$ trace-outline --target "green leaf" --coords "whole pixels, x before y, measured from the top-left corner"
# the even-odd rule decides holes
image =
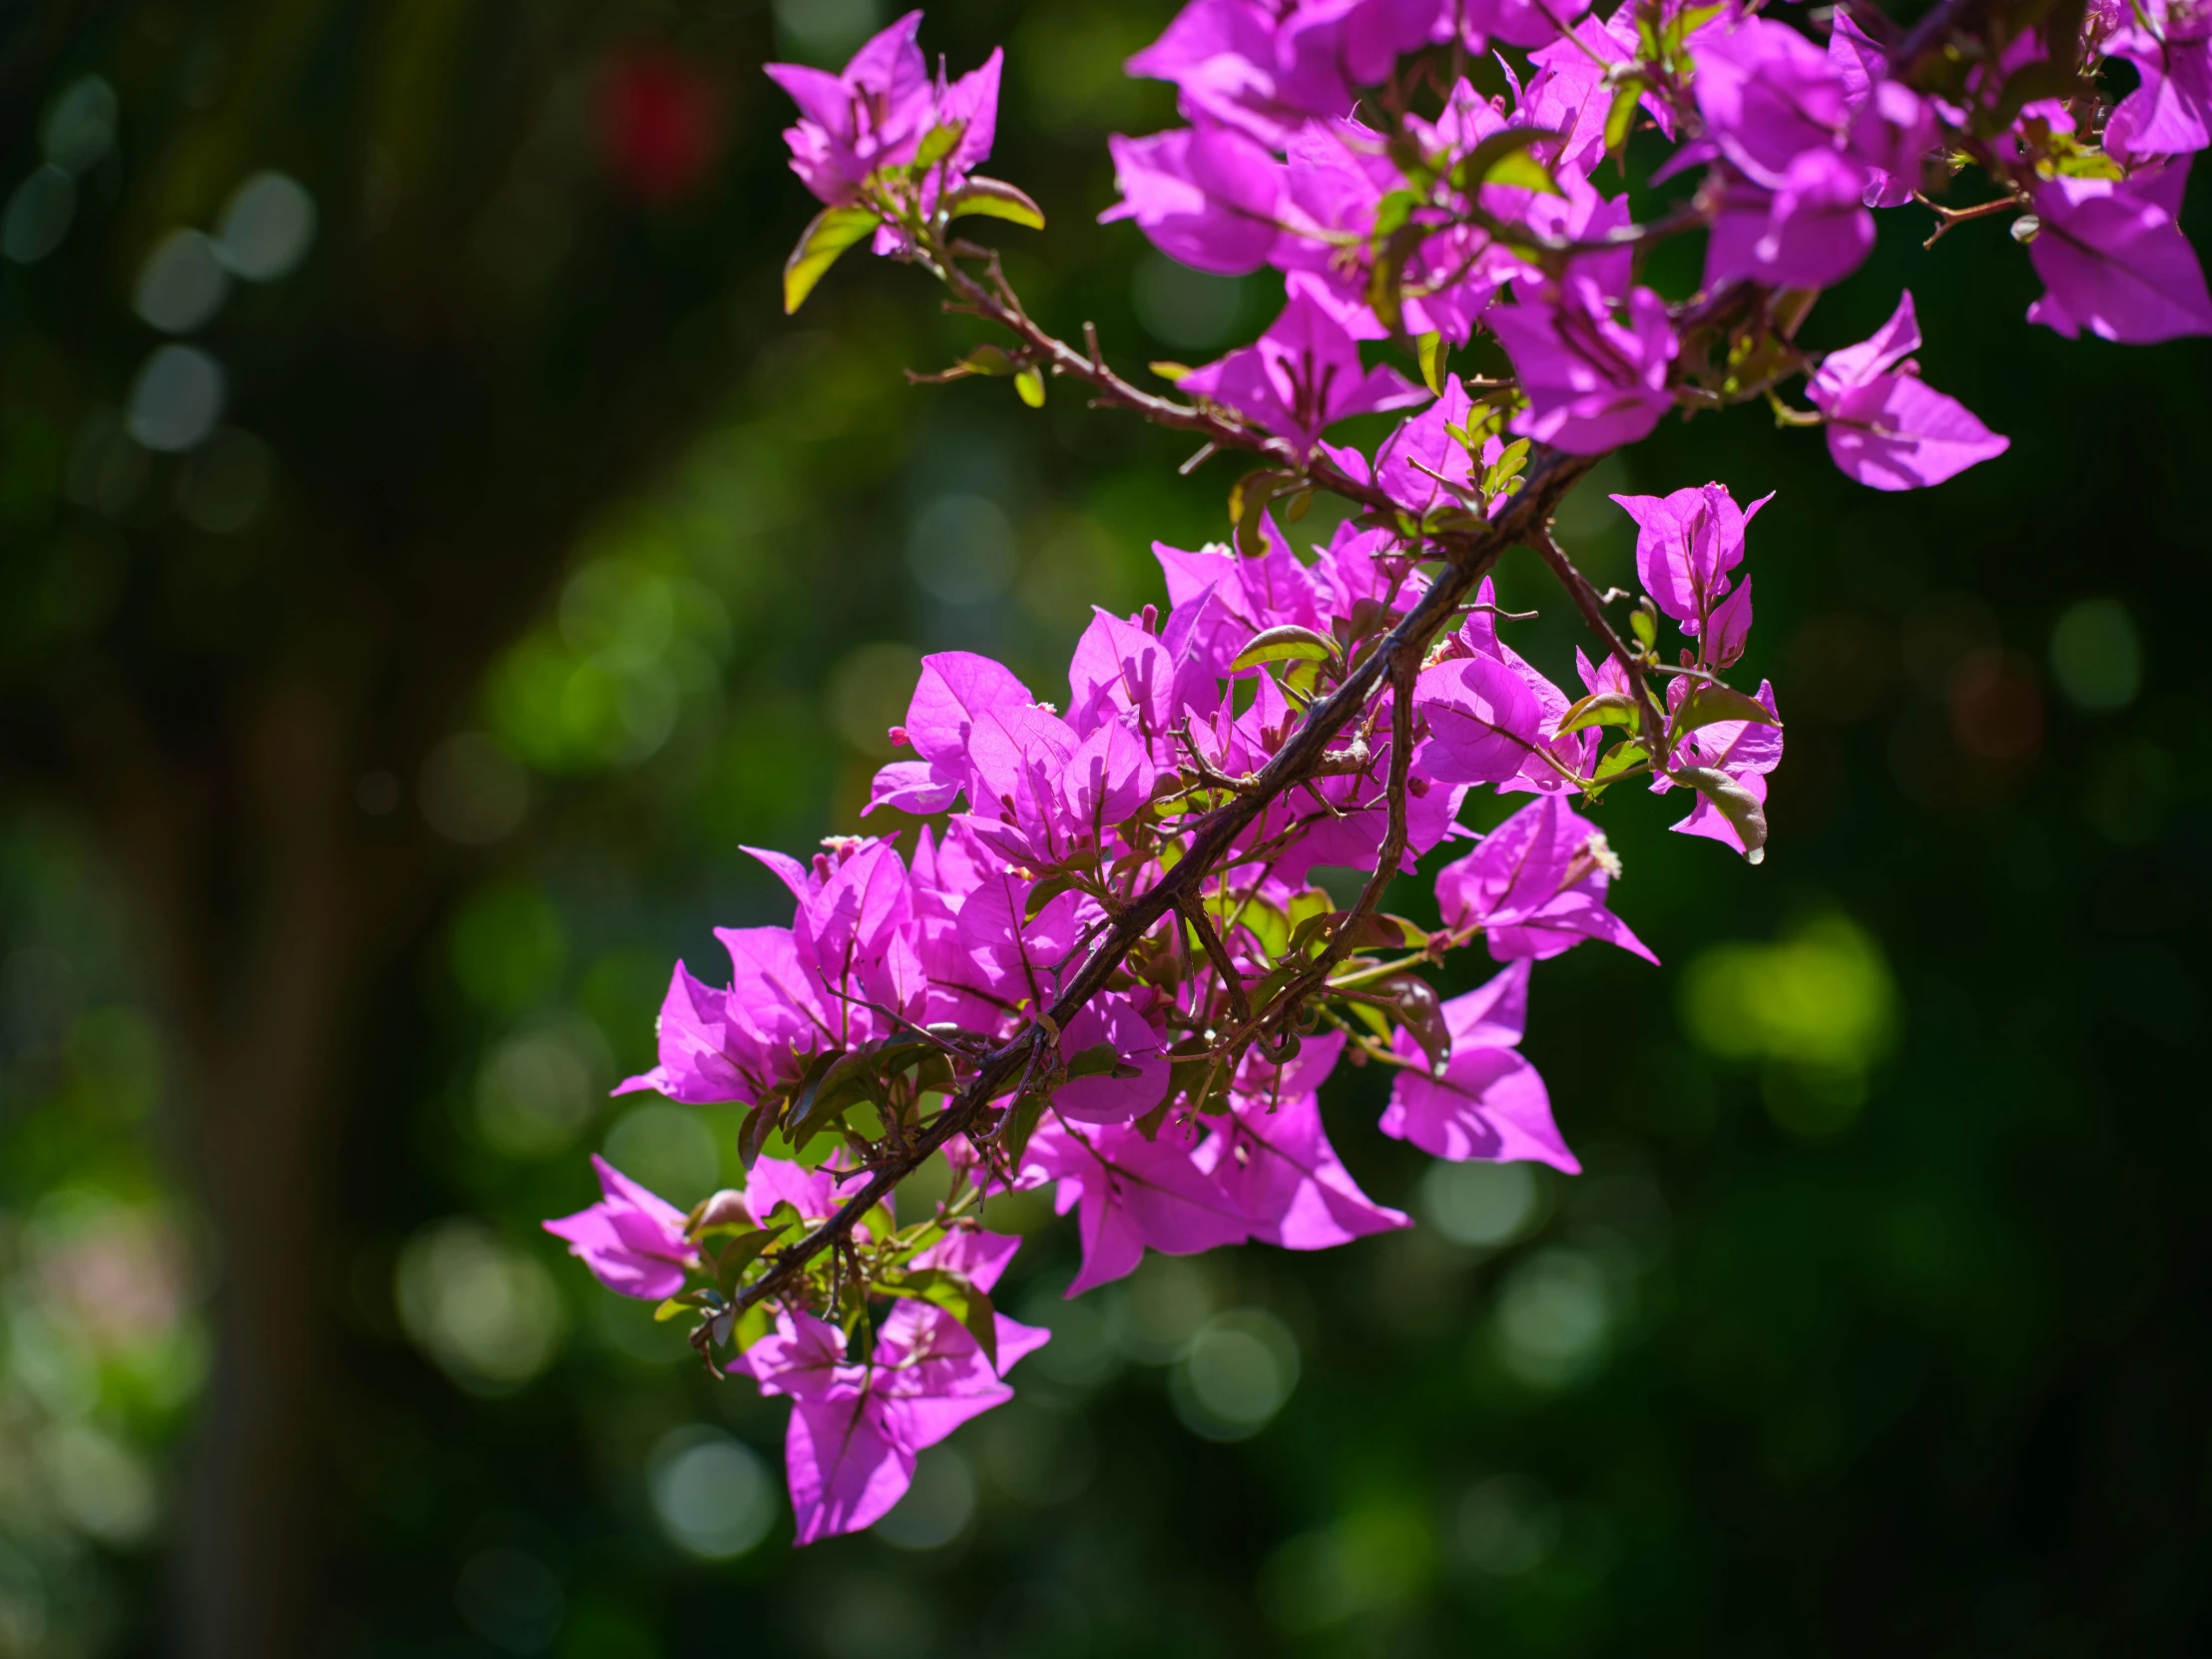
[[[792,1123],[788,1133],[794,1145],[802,1148],[836,1121],[845,1110],[866,1097],[866,1085],[880,1062],[880,1054],[871,1046],[835,1056],[828,1067],[805,1087],[794,1103]]]
[[[948,219],[969,216],[991,217],[1034,230],[1043,230],[1046,222],[1040,207],[1026,194],[1010,183],[979,176],[973,176],[946,200],[944,211]]]
[[[1025,903],[1024,917],[1025,921],[1033,921],[1041,910],[1055,898],[1075,886],[1074,878],[1066,874],[1057,874],[1038,881],[1031,887]]]
[[[1726,686],[1712,683],[1700,683],[1693,686],[1673,718],[1672,727],[1675,736],[1680,736],[1719,722],[1732,721],[1778,726],[1782,724],[1777,717],[1750,696]]]
[[[786,264],[784,278],[784,291],[787,314],[796,313],[821,278],[845,251],[872,233],[879,221],[874,210],[857,206],[826,209],[810,223]]]
[[[1258,548],[1262,518],[1271,502],[1299,481],[1297,474],[1273,468],[1260,468],[1247,473],[1232,487],[1229,499],[1229,516],[1236,527],[1235,536],[1238,551],[1252,557]]]
[[[1601,786],[1638,764],[1649,760],[1648,753],[1641,744],[1624,739],[1612,747],[1601,759],[1594,775],[1594,782]]]
[[[963,1276],[946,1269],[932,1268],[910,1273],[898,1282],[882,1284],[879,1288],[891,1296],[915,1299],[950,1313],[971,1334],[995,1370],[997,1362],[995,1312],[988,1295]]]
[[[740,1235],[712,1259],[717,1284],[725,1296],[734,1297],[744,1274],[779,1235],[776,1229],[757,1229]]]
[[[1439,397],[1443,395],[1449,346],[1439,331],[1432,330],[1416,336],[1415,342],[1422,379],[1431,393]]]
[[[1729,10],[1729,0],[1716,0],[1716,3],[1690,8],[1679,14],[1677,18],[1683,39]]]
[[[1040,1120],[1048,1099],[1043,1093],[1028,1092],[1019,1095],[1009,1109],[1007,1119],[1000,1133],[1000,1139],[1009,1157],[1017,1166]]]
[[[778,1128],[786,1101],[781,1096],[770,1095],[759,1103],[748,1113],[741,1126],[738,1142],[742,1165],[749,1170],[758,1159],[768,1139]]]
[[[1555,140],[1563,136],[1554,131],[1530,127],[1510,127],[1481,140],[1453,169],[1450,182],[1461,192],[1469,192],[1486,183],[1516,184],[1558,195],[1557,186],[1527,152],[1536,143]],[[1542,176],[1542,185],[1532,185],[1525,176],[1512,176],[1530,169]]]
[[[1010,376],[1017,370],[1012,359],[1004,349],[994,344],[985,343],[978,345],[965,354],[960,360],[962,366],[975,373],[997,377]]]
[[[1396,1005],[1399,1021],[1411,1035],[1435,1068],[1440,1072],[1450,1058],[1451,1036],[1434,989],[1423,979],[1409,974],[1384,983]]]
[[[1396,190],[1382,197],[1377,206],[1375,223],[1372,234],[1375,245],[1379,247],[1396,232],[1407,225],[1414,210],[1421,205],[1421,198],[1407,190]]]
[[[1489,168],[1483,183],[1525,188],[1537,194],[1558,195],[1563,194],[1548,169],[1525,151],[1517,151],[1501,157]]]
[[[1031,408],[1041,408],[1045,401],[1045,387],[1043,375],[1034,364],[1021,369],[1015,377],[1016,389],[1023,402]]]
[[[1747,861],[1756,864],[1763,860],[1767,830],[1763,805],[1742,786],[1715,769],[1704,767],[1683,767],[1668,774],[1675,782],[1695,789],[1718,810],[1736,830],[1743,844]]]
[[[1617,155],[1631,133],[1644,86],[1640,78],[1630,77],[1619,84],[1608,112],[1603,133],[1604,147],[1608,153]]]
[[[1561,736],[1583,729],[1609,725],[1623,727],[1632,732],[1640,730],[1641,710],[1637,700],[1623,692],[1605,691],[1588,695],[1573,704],[1562,719],[1558,731]]]
[[[1294,624],[1283,624],[1265,630],[1254,638],[1233,660],[1229,670],[1233,673],[1277,661],[1306,660],[1334,662],[1339,654],[1333,641],[1313,630]]]
[[[1065,1069],[1069,1080],[1088,1077],[1107,1076],[1123,1079],[1135,1078],[1141,1075],[1139,1069],[1123,1062],[1118,1050],[1110,1042],[1102,1042],[1086,1047],[1067,1059]]]
[[[958,144],[967,124],[963,121],[934,126],[922,139],[910,168],[911,173],[918,178],[951,153]]]
[[[1243,905],[1237,912],[1240,924],[1250,931],[1268,957],[1279,956],[1288,946],[1291,935],[1290,919],[1284,910],[1263,900],[1256,899]],[[1223,931],[1227,929],[1227,917],[1216,915]],[[1218,895],[1217,902],[1228,903],[1228,894]]]
[[[694,1292],[665,1300],[656,1309],[654,1315],[656,1322],[667,1323],[695,1312],[702,1306],[698,1293]]]
[[[1648,600],[1630,615],[1630,628],[1637,640],[1648,650],[1655,646],[1657,635],[1657,624],[1655,611]]]
[[[1191,365],[1171,360],[1158,360],[1148,363],[1149,370],[1156,376],[1173,384],[1178,384],[1195,370]]]

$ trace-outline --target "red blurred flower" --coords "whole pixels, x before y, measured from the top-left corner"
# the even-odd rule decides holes
[[[651,205],[665,205],[681,199],[701,183],[719,151],[722,138],[722,103],[719,87],[706,73],[680,55],[661,49],[641,49],[613,57],[603,72],[598,105],[601,142],[611,174],[626,194]]]

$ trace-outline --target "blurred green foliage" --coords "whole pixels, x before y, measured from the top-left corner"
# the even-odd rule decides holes
[[[844,261],[796,320],[779,315],[776,272],[812,205],[783,171],[766,57],[835,61],[880,18],[868,0],[540,8],[414,2],[383,7],[60,8],[1,28],[4,190],[38,174],[41,114],[91,74],[116,92],[118,139],[71,179],[75,217],[49,254],[0,266],[0,572],[12,791],[0,855],[0,1655],[158,1651],[169,1623],[162,1565],[185,1514],[174,1459],[202,1391],[221,1262],[172,1131],[178,1065],[130,914],[82,825],[49,805],[55,751],[31,716],[131,680],[184,740],[237,662],[331,649],[370,569],[391,637],[383,747],[345,787],[364,830],[439,848],[439,895],[370,989],[346,1117],[328,1309],[342,1327],[324,1645],[340,1655],[1031,1654],[2176,1653],[2212,1642],[2205,1119],[2193,1076],[2208,916],[2194,580],[2206,540],[2204,342],[2132,352],[2027,330],[2032,281],[2014,246],[1968,229],[1927,256],[1898,214],[1872,267],[1814,315],[1817,343],[1858,339],[1913,285],[1932,378],[2014,436],[2012,453],[1928,497],[1875,497],[1748,411],[1666,430],[1576,495],[1560,525],[1600,580],[1627,578],[1630,534],[1607,489],[1781,491],[1751,538],[1761,614],[1747,670],[1774,677],[1791,734],[1763,868],[1665,832],[1674,803],[1610,797],[1622,910],[1669,966],[1581,950],[1538,974],[1529,1044],[1588,1174],[1438,1171],[1371,1132],[1383,1084],[1352,1072],[1326,1106],[1361,1183],[1423,1226],[1311,1260],[1247,1248],[1063,1302],[1073,1241],[1033,1200],[995,1219],[1031,1234],[1004,1301],[1057,1335],[1015,1378],[1021,1396],[925,1457],[913,1498],[874,1534],[792,1553],[777,1475],[784,1409],[703,1376],[677,1333],[595,1288],[535,1225],[584,1202],[595,1149],[684,1202],[737,1175],[731,1118],[606,1093],[645,1063],[670,959],[716,971],[711,926],[782,919],[781,890],[739,850],[850,830],[922,651],[997,653],[1048,698],[1089,609],[1161,598],[1147,546],[1221,536],[1227,467],[1179,480],[1180,444],[1054,395],[1034,414],[998,382],[906,387],[972,341],[907,272]],[[956,72],[1006,42],[1008,88],[995,166],[1046,206],[1047,233],[999,238],[1031,308],[1063,332],[1095,317],[1117,362],[1204,357],[1270,315],[1270,280],[1197,277],[1091,217],[1112,198],[1103,136],[1171,121],[1168,97],[1117,69],[1167,18],[1163,0],[961,0],[925,26]],[[310,253],[189,334],[227,367],[229,445],[170,455],[129,436],[129,395],[162,334],[133,313],[147,256],[175,226],[217,232],[236,185],[273,167],[304,181],[318,216]],[[1532,659],[1561,674],[1578,635],[1540,568],[1516,554],[1500,573]],[[409,634],[409,598],[463,577],[486,584],[474,658]],[[674,114],[674,152],[624,123],[625,97]],[[473,664],[442,704],[423,678]]]

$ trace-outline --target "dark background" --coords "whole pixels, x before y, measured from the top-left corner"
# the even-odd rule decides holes
[[[2207,1647],[2208,1308],[2201,946],[2207,915],[2201,656],[2207,346],[2066,343],[2021,320],[2037,284],[2001,229],[1970,225],[1924,254],[1925,213],[1885,215],[1880,253],[1808,325],[1818,346],[1860,339],[1913,286],[1932,379],[2013,437],[2011,452],[1930,495],[1877,496],[1752,408],[1663,429],[1598,482],[1781,492],[1751,534],[1760,619],[1745,669],[1774,678],[1790,733],[1762,868],[1666,830],[1674,804],[1620,796],[1599,814],[1627,867],[1616,901],[1667,968],[1589,947],[1538,974],[1528,1043],[1588,1175],[1531,1185],[1438,1176],[1373,1130],[1379,1080],[1348,1072],[1327,1100],[1335,1137],[1362,1183],[1424,1226],[1311,1259],[1254,1247],[1146,1272],[1062,1310],[1073,1239],[1034,1209],[1003,1305],[1060,1328],[1010,1406],[955,1435],[885,1532],[792,1552],[779,1472],[783,1409],[702,1375],[673,1333],[598,1291],[535,1225],[586,1201],[593,1148],[687,1203],[735,1172],[729,1119],[604,1096],[645,1061],[670,959],[716,970],[709,927],[784,919],[782,895],[738,849],[849,830],[921,650],[992,651],[1051,698],[1088,609],[1162,597],[1147,546],[1223,535],[1227,463],[1178,480],[1183,445],[1054,393],[1036,414],[996,382],[908,388],[973,337],[910,272],[852,257],[788,320],[777,271],[813,205],[784,167],[770,57],[835,62],[882,17],[864,0],[387,0],[47,3],[0,22],[0,1653],[785,1655],[2180,1653]],[[1171,96],[1117,69],[1170,15],[1157,0],[960,1],[924,28],[955,74],[1008,46],[995,172],[1041,201],[1052,229],[998,238],[1031,308],[1063,332],[1095,317],[1117,364],[1207,356],[1267,321],[1278,279],[1198,279],[1092,216],[1113,199],[1104,135],[1169,124]],[[273,170],[312,198],[314,237],[287,271],[217,293],[149,258],[177,227],[221,236],[234,191]],[[1234,1327],[1273,1342],[1281,1411],[1239,1440],[1197,1404],[1204,1334]],[[1516,553],[1504,597],[1542,610],[1522,649],[1566,680],[1569,608]],[[1628,576],[1627,520],[1586,488],[1561,524],[1598,576]],[[172,337],[221,367],[221,420],[146,375]]]

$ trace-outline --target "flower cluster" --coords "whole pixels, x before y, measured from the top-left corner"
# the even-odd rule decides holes
[[[1439,1158],[1576,1163],[1522,1043],[1532,965],[1592,939],[1656,960],[1608,903],[1621,862],[1584,810],[1629,782],[1690,797],[1677,829],[1760,859],[1783,729],[1773,686],[1731,687],[1754,621],[1745,507],[1721,484],[1613,498],[1634,522],[1640,596],[1596,592],[1551,535],[1549,509],[1597,455],[1645,436],[1662,417],[1762,399],[1785,424],[1822,426],[1838,467],[1872,488],[1923,488],[2003,452],[2007,441],[1919,376],[1912,295],[1872,339],[1820,355],[1797,342],[1817,295],[1867,258],[1877,211],[1922,201],[1950,226],[2007,212],[2047,287],[2033,319],[2126,340],[2212,330],[2202,272],[2174,223],[2189,153],[2206,143],[2207,31],[2179,7],[1993,8],[1879,42],[1838,10],[1824,38],[1743,4],[1626,0],[1610,13],[1523,0],[1194,0],[1130,70],[1174,83],[1187,127],[1112,143],[1121,218],[1199,270],[1283,273],[1285,309],[1259,339],[1205,366],[1153,365],[1178,395],[1147,393],[1030,320],[989,253],[950,234],[960,217],[1043,223],[1019,189],[975,173],[991,150],[999,56],[957,82],[927,71],[912,13],[866,45],[842,74],[772,66],[800,107],[792,165],[824,205],[787,269],[791,307],[858,241],[922,269],[1004,334],[933,378],[1010,376],[1032,406],[1059,375],[1124,408],[1259,459],[1232,494],[1230,540],[1194,551],[1156,546],[1167,604],[1090,623],[1056,705],[987,657],[928,657],[868,807],[921,822],[893,835],[833,838],[808,861],[755,849],[794,898],[791,925],[723,930],[726,982],[677,968],[659,1019],[659,1064],[624,1085],[694,1104],[739,1103],[747,1183],[684,1214],[601,1163],[602,1201],[549,1226],[609,1288],[686,1316],[709,1363],[794,1401],[788,1458],[801,1542],[870,1524],[904,1492],[917,1452],[1009,1394],[1006,1370],[1045,1339],[990,1303],[1017,1242],[980,1225],[992,1193],[1046,1187],[1080,1230],[1079,1293],[1132,1272],[1148,1250],[1181,1255],[1249,1241],[1312,1251],[1408,1224],[1359,1190],[1325,1133],[1318,1092],[1339,1065],[1387,1067],[1394,1082],[1379,1128]],[[1563,688],[1513,649],[1486,572],[1512,542],[1537,548],[1603,644]],[[1597,180],[1646,131],[1671,152],[1648,182],[1688,181],[1644,224]],[[1699,289],[1671,297],[1640,280],[1652,246],[1691,233],[1705,238]],[[1479,938],[1500,969],[1475,991],[1440,1001],[1425,973]],[[1434,926],[1384,911],[1386,889],[1434,852]],[[1299,549],[1289,535],[1318,491],[1353,508],[1325,542]],[[915,1209],[894,1195],[931,1156],[950,1166],[947,1196]],[[1996,193],[1961,209],[1929,200],[1971,164]],[[1486,337],[1511,373],[1468,378],[1448,358]],[[2109,56],[2132,64],[2140,85],[2110,105],[2094,79]],[[1478,790],[1509,798],[1482,835],[1460,822]],[[1379,442],[1339,441],[1341,421],[1382,414]]]

